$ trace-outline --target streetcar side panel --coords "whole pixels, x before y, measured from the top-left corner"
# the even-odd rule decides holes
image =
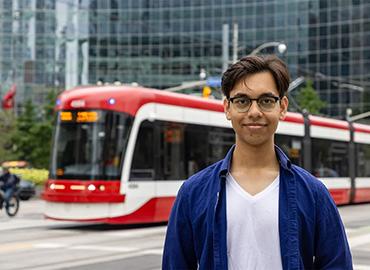
[[[354,124],[354,139],[356,155],[355,161],[356,167],[355,189],[354,202],[357,203],[366,202],[370,202],[370,127],[366,125]]]
[[[349,152],[350,130],[348,122],[309,115],[310,124],[311,154],[312,174],[322,181],[329,190],[329,191],[337,205],[350,203],[350,197],[352,188],[351,180],[349,173],[349,165],[348,158]]]

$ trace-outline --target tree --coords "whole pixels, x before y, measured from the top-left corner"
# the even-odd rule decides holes
[[[322,101],[319,96],[317,92],[313,87],[313,83],[312,80],[307,80],[305,87],[301,89],[299,93],[296,98],[297,101],[300,108],[305,109],[310,113],[313,114],[319,114],[321,109],[325,107],[326,107],[326,102]]]
[[[27,101],[25,104],[24,110],[18,117],[16,121],[16,127],[11,140],[14,146],[14,151],[18,159],[25,160],[37,168],[48,168],[49,164],[50,153],[54,118],[53,108],[55,103],[56,93],[50,91],[47,97],[47,102],[43,105],[41,110],[39,110],[33,105],[31,101]]]
[[[0,140],[0,163],[4,162],[5,161],[14,159],[16,157],[13,151],[12,150],[11,138],[15,128],[16,121],[14,115],[11,111],[7,110],[7,111],[3,110],[1,111],[0,112],[0,135],[1,133]]]

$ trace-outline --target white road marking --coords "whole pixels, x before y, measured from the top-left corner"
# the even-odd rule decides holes
[[[354,270],[370,270],[370,265],[354,265],[353,268],[354,266]]]
[[[101,251],[122,252],[140,252],[143,254],[145,254],[162,255],[162,248],[154,249],[146,249],[142,250],[141,248],[126,247],[114,246],[89,245],[76,245],[78,246],[72,245],[61,244],[49,243],[38,243],[31,246],[38,249],[50,249],[54,248],[56,249],[63,248],[73,250],[92,250]]]
[[[31,245],[35,248],[47,249],[51,249],[55,248],[55,249],[59,248],[63,248],[67,246],[68,245],[63,244],[49,243],[41,243],[37,244]]]
[[[151,228],[137,229],[130,230],[115,232],[104,232],[104,235],[108,236],[129,238],[134,237],[143,237],[148,235],[152,235],[158,233],[166,234],[167,226],[162,226],[160,227]]]
[[[354,248],[365,244],[370,243],[370,234],[364,234],[362,235],[351,237],[348,238],[349,244],[351,248]]]
[[[64,262],[60,263],[56,262],[52,265],[41,266],[37,267],[31,267],[27,269],[32,270],[50,270],[65,269],[86,265],[101,263],[111,261],[120,260],[147,255],[161,255],[162,253],[162,248],[157,248],[159,249],[151,249],[134,252],[126,254],[121,254],[110,256],[105,256],[102,258],[93,258],[81,259],[77,261],[71,262]]]
[[[79,250],[94,250],[103,251],[122,252],[132,252],[140,250],[137,248],[122,247],[104,246],[86,245],[79,245],[77,246],[73,246],[67,247],[68,249]]]

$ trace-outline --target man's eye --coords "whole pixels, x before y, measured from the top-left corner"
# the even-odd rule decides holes
[[[270,104],[275,102],[275,100],[271,98],[263,98],[259,101],[263,104]]]
[[[237,103],[241,105],[244,105],[248,103],[248,99],[239,99],[235,100],[236,102]]]

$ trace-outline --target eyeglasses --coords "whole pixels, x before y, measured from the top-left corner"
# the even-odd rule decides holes
[[[232,97],[228,98],[229,102],[232,102],[236,110],[241,113],[248,112],[251,106],[253,101],[256,101],[258,106],[261,111],[267,112],[272,111],[275,107],[276,103],[280,100],[280,98],[276,96],[267,95],[263,95],[255,99],[250,98],[245,95],[240,96]]]

